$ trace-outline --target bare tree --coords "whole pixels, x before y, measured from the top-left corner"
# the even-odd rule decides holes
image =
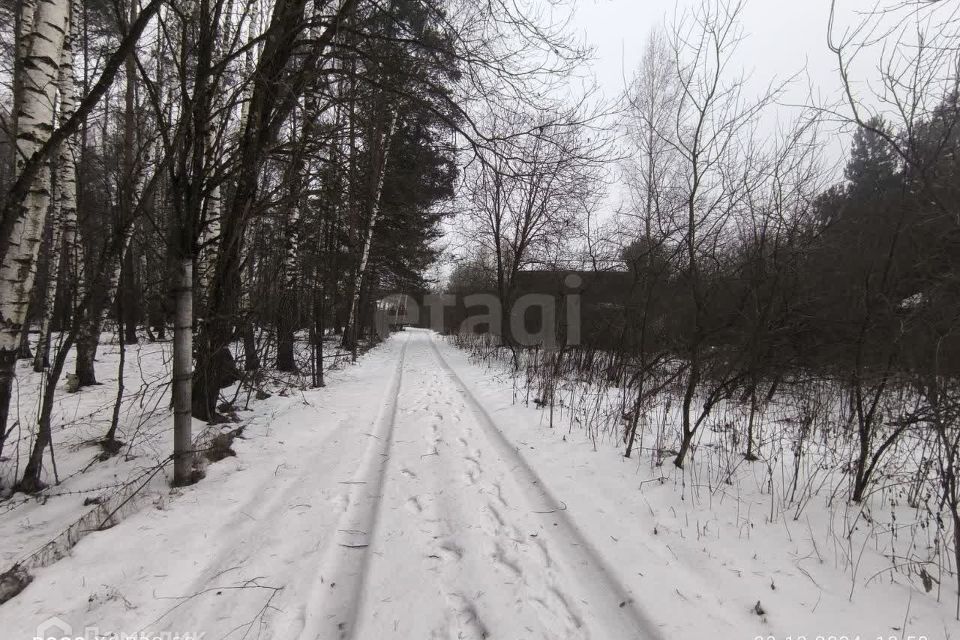
[[[682,203],[680,199],[682,171],[673,126],[681,97],[673,53],[665,33],[657,29],[651,31],[640,66],[627,93],[628,107],[623,121],[628,135],[629,153],[624,163],[624,181],[630,197],[630,206],[622,216],[620,232],[624,237],[621,254],[634,277],[619,341],[622,349],[636,354],[638,369],[634,377],[635,393],[631,408],[624,413],[630,418],[625,434],[625,458],[631,456],[649,391],[648,379],[666,353],[662,351],[658,354],[652,352],[652,309],[656,301],[658,286],[662,285],[676,261],[677,249],[670,249],[671,239],[675,235],[677,214]]]
[[[762,110],[772,103],[776,93],[772,88],[755,100],[744,96],[744,75],[729,75],[733,55],[743,35],[739,21],[744,2],[719,0],[706,2],[685,15],[674,25],[670,39],[681,96],[669,129],[658,137],[670,142],[679,156],[684,177],[682,187],[683,217],[679,224],[684,256],[683,266],[690,306],[683,354],[687,371],[682,404],[682,425],[680,447],[674,462],[678,467],[682,466],[698,429],[730,382],[731,371],[719,374],[719,381],[704,392],[699,410],[695,412],[694,402],[704,377],[705,357],[704,348],[710,332],[706,314],[710,296],[703,270],[714,261],[728,233],[728,224],[754,185],[753,174],[756,170],[755,150],[746,142]]]
[[[501,138],[510,139],[509,150],[485,154],[467,170],[467,212],[471,236],[478,241],[478,248],[492,259],[501,309],[501,336],[507,345],[513,344],[509,328],[517,275],[521,271],[536,265],[549,265],[557,243],[572,243],[580,237],[581,224],[600,185],[598,171],[604,159],[597,132],[592,130],[582,112],[575,110],[561,116],[545,116],[533,127],[528,119],[502,114],[492,125],[492,130]]]

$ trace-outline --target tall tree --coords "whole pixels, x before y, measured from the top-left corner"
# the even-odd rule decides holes
[[[0,342],[0,444],[5,434],[17,351],[25,320],[36,269],[36,262],[50,200],[50,166],[44,161],[30,180],[24,197],[15,205],[13,224],[3,226],[8,235],[0,240]],[[66,0],[52,0],[31,5],[32,19],[21,19],[20,38],[23,46],[16,52],[24,57],[18,68],[22,70],[22,94],[17,115],[17,170],[22,171],[27,161],[37,154],[48,140],[53,129],[54,109],[60,78],[60,64],[65,38],[69,32],[70,3]]]

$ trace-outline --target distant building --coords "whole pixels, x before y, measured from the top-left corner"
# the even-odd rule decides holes
[[[556,330],[561,343],[567,335],[578,335],[580,342],[596,346],[611,346],[618,341],[625,323],[626,309],[637,296],[638,286],[634,273],[624,271],[533,270],[518,273],[511,289],[510,307],[515,308],[519,300],[522,305],[523,297],[531,295],[548,296],[554,301],[553,314],[557,321]],[[457,332],[469,317],[488,312],[481,306],[468,307],[464,302],[470,295],[481,294],[496,295],[496,291],[489,287],[481,290],[455,291],[456,304],[444,311],[444,331]],[[543,330],[543,315],[538,305],[532,304],[524,315],[525,331],[535,334]],[[487,325],[475,326],[476,331],[484,333],[490,330]],[[571,332],[570,321],[579,323],[578,332]]]

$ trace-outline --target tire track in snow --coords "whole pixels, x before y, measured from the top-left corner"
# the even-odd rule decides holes
[[[152,618],[170,628],[203,630],[210,637],[235,637],[238,622],[244,622],[270,602],[259,621],[261,637],[295,639],[303,628],[303,609],[335,537],[341,511],[335,503],[357,486],[337,483],[350,478],[365,458],[370,440],[364,435],[375,426],[379,405],[368,401],[370,374],[376,378],[385,402],[403,342],[388,346],[373,370],[367,363],[364,380],[348,375],[334,387],[340,395],[363,398],[363,409],[345,416],[338,410],[319,412],[315,406],[295,404],[273,413],[269,421],[280,424],[265,451],[247,450],[241,455],[244,463],[237,473],[183,490],[185,496],[172,504],[171,511],[190,508],[195,517],[148,518],[142,526],[146,546],[155,550],[143,559],[141,571],[159,582],[151,598],[119,628],[135,629]],[[85,601],[57,615],[82,618],[89,607]],[[200,511],[194,491],[207,498]],[[158,594],[180,600],[171,607]],[[327,391],[313,396],[321,403],[328,399]],[[156,557],[169,554],[173,554],[168,562],[157,562]],[[273,595],[257,586],[283,589]],[[131,572],[141,566],[141,559],[131,563]],[[321,414],[333,424],[320,425]],[[186,551],[186,562],[176,557]],[[152,545],[162,544],[159,554]]]
[[[512,508],[511,502],[524,502],[512,495],[519,491],[508,467],[491,446],[453,382],[444,374],[444,385],[458,400],[454,415],[465,412],[469,418],[457,425],[459,447],[457,453],[445,461],[448,482],[452,482],[461,469],[466,468],[459,503],[475,505],[476,530],[479,534],[473,536],[472,553],[489,566],[489,584],[495,584],[499,596],[494,602],[477,600],[479,611],[488,616],[495,628],[494,637],[511,636],[522,629],[525,637],[547,640],[605,640],[603,625],[593,624],[599,635],[591,635],[593,629],[584,622],[584,617],[577,609],[576,599],[568,597],[560,586],[568,576],[560,567],[554,567],[547,552],[546,539],[554,534],[524,510]],[[428,345],[422,344],[431,361],[435,363],[435,357]],[[528,536],[524,532],[525,526],[534,529]],[[505,626],[513,629],[502,628],[505,619],[510,622]],[[452,633],[448,638],[460,638]]]
[[[371,594],[370,607],[363,612],[362,637],[429,638],[433,640],[482,640],[486,638],[515,637],[545,640],[578,640],[619,638],[621,634],[603,635],[605,624],[593,624],[600,635],[592,635],[577,608],[579,600],[570,597],[560,585],[574,586],[562,566],[552,566],[544,539],[552,535],[523,508],[513,509],[510,504],[523,502],[507,467],[492,448],[452,381],[438,368],[425,333],[410,337],[415,355],[409,359],[396,428],[398,446],[389,468],[383,507],[384,523],[377,536],[377,553],[368,587]],[[522,528],[531,527],[529,540]]]
[[[456,454],[444,437],[438,423],[434,422],[437,432],[431,431],[431,437],[435,442],[436,458],[426,460],[425,464],[431,465],[430,477],[436,510],[432,539],[427,544],[442,561],[438,569],[441,590],[446,604],[442,622],[430,635],[430,640],[482,640],[492,637],[480,609],[479,594],[481,590],[471,579],[477,577],[478,565],[483,559],[462,529],[468,520],[464,515],[459,496],[451,494],[459,481],[466,485],[476,485],[483,472],[478,462],[464,470],[452,464]],[[434,373],[434,387],[427,395],[426,411],[433,414],[437,420],[445,424],[447,430],[463,430],[457,410],[452,412],[449,400],[436,390],[442,380]],[[458,437],[458,443],[465,443],[464,438]],[[440,444],[447,445],[440,454]]]
[[[524,514],[517,520],[517,512],[503,496],[503,490],[499,481],[493,481],[478,489],[486,501],[484,512],[487,518],[487,530],[492,540],[491,560],[510,578],[506,583],[514,589],[517,602],[529,603],[542,628],[544,638],[554,639],[587,640],[591,637],[591,629],[584,621],[584,617],[559,586],[565,576],[562,571],[554,567],[547,549],[546,537],[554,536],[554,532],[542,528],[528,536],[523,534]],[[503,464],[497,460],[499,466],[509,472]]]
[[[283,587],[274,603],[279,606],[266,622],[271,628],[287,625],[286,613],[295,610],[296,594],[312,582],[307,574],[316,572],[332,537],[328,535],[311,538],[310,531],[331,532],[338,516],[327,507],[332,499],[318,496],[317,486],[327,486],[348,467],[328,454],[337,450],[343,440],[358,430],[357,422],[344,418],[325,436],[307,450],[314,464],[299,464],[295,470],[276,477],[281,468],[270,468],[262,481],[245,489],[246,498],[231,509],[232,515],[215,530],[223,534],[196,542],[210,546],[211,553],[194,569],[188,588],[178,588],[177,592],[206,595],[164,614],[164,621],[173,628],[210,630],[232,618],[243,619],[264,605],[263,591],[245,586],[265,584]],[[289,596],[290,605],[283,604]]]
[[[185,591],[189,593],[199,592],[210,585],[218,577],[243,566],[252,558],[259,556],[269,541],[268,536],[263,535],[263,528],[272,528],[278,519],[291,510],[291,496],[295,494],[298,488],[304,487],[315,470],[307,468],[286,476],[278,484],[275,472],[265,475],[259,491],[250,491],[244,501],[233,507],[230,519],[219,528],[228,532],[227,536],[217,539],[216,552],[211,554]],[[343,420],[320,441],[317,450],[322,451],[342,436],[351,425],[347,420]]]
[[[555,537],[567,543],[558,553],[567,558],[583,591],[591,599],[585,606],[618,637],[660,639],[661,635],[657,627],[642,611],[630,592],[626,590],[603,558],[585,538],[540,478],[515,447],[508,441],[487,411],[444,358],[431,336],[426,338],[439,365],[456,387],[493,448],[509,465],[508,469],[527,502],[550,520]],[[544,597],[535,596],[530,600],[544,611],[543,621],[547,621],[559,611],[568,612],[572,624],[579,625],[580,621],[572,609],[569,597],[551,585]],[[494,531],[510,540],[514,540],[510,528],[492,501],[488,506]],[[551,566],[553,562],[544,542],[539,540],[537,546],[544,566]],[[494,495],[503,501],[502,493],[497,485]],[[503,553],[503,545],[496,547],[496,553]]]
[[[310,591],[299,607],[299,611],[285,632],[274,637],[304,640],[353,639],[359,614],[364,608],[364,587],[370,564],[369,545],[377,526],[385,476],[393,440],[399,393],[403,375],[407,344],[405,340],[400,352],[392,379],[377,418],[361,463],[349,483],[352,487],[348,505],[338,521],[336,535],[326,550]]]
[[[387,473],[381,525],[378,530],[370,578],[366,587],[370,596],[357,632],[363,638],[415,638],[419,640],[482,640],[501,636],[491,632],[486,619],[492,615],[509,617],[513,610],[505,597],[495,597],[490,586],[500,584],[486,550],[487,535],[483,533],[481,501],[464,504],[466,482],[455,437],[460,431],[458,414],[466,407],[451,407],[452,387],[437,367],[427,344],[414,331],[410,333],[411,351],[408,361],[395,430],[395,449]]]
[[[436,624],[429,632],[429,640],[481,640],[491,637],[481,617],[467,579],[476,555],[459,530],[465,520],[458,503],[450,493],[460,479],[447,468],[453,454],[445,432],[452,427],[456,413],[450,411],[449,402],[438,389],[443,380],[436,372],[432,372],[432,378],[429,382],[422,380],[417,393],[405,398],[406,404],[412,407],[410,428],[421,428],[420,415],[427,421],[422,435],[427,447],[417,462],[421,473],[411,475],[407,467],[401,470],[401,475],[410,480],[421,493],[410,498],[427,501],[429,508],[420,511],[419,539],[428,570],[435,576],[437,593],[445,605]],[[419,373],[426,373],[421,364]]]

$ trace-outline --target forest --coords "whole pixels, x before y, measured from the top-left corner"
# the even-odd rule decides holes
[[[180,454],[190,448],[191,417],[216,421],[218,391],[263,366],[290,372],[303,365],[294,354],[294,333],[307,330],[314,348],[327,333],[336,333],[355,358],[365,314],[381,287],[423,287],[423,272],[435,256],[434,241],[458,176],[458,153],[490,139],[468,116],[467,103],[499,101],[484,88],[496,81],[504,94],[559,73],[578,55],[559,34],[539,30],[500,4],[459,6],[414,2],[303,2],[227,2],[171,3],[21,2],[4,6],[4,28],[18,37],[4,51],[10,101],[4,103],[4,268],[0,443],[10,434],[10,397],[17,360],[32,359],[34,371],[45,373],[45,394],[31,457],[16,485],[27,492],[39,490],[43,453],[50,441],[50,406],[58,383],[66,376],[75,390],[97,384],[96,355],[105,322],[116,327],[125,343],[173,338],[172,387]],[[190,481],[189,455],[177,454],[176,484]],[[314,385],[322,384],[322,350],[313,348],[310,359]],[[104,449],[114,448],[115,427],[104,434]],[[76,350],[75,372],[64,370],[69,351]],[[237,358],[229,347],[237,340],[244,345]],[[31,330],[39,333],[31,354]],[[525,109],[522,97],[510,108]]]

